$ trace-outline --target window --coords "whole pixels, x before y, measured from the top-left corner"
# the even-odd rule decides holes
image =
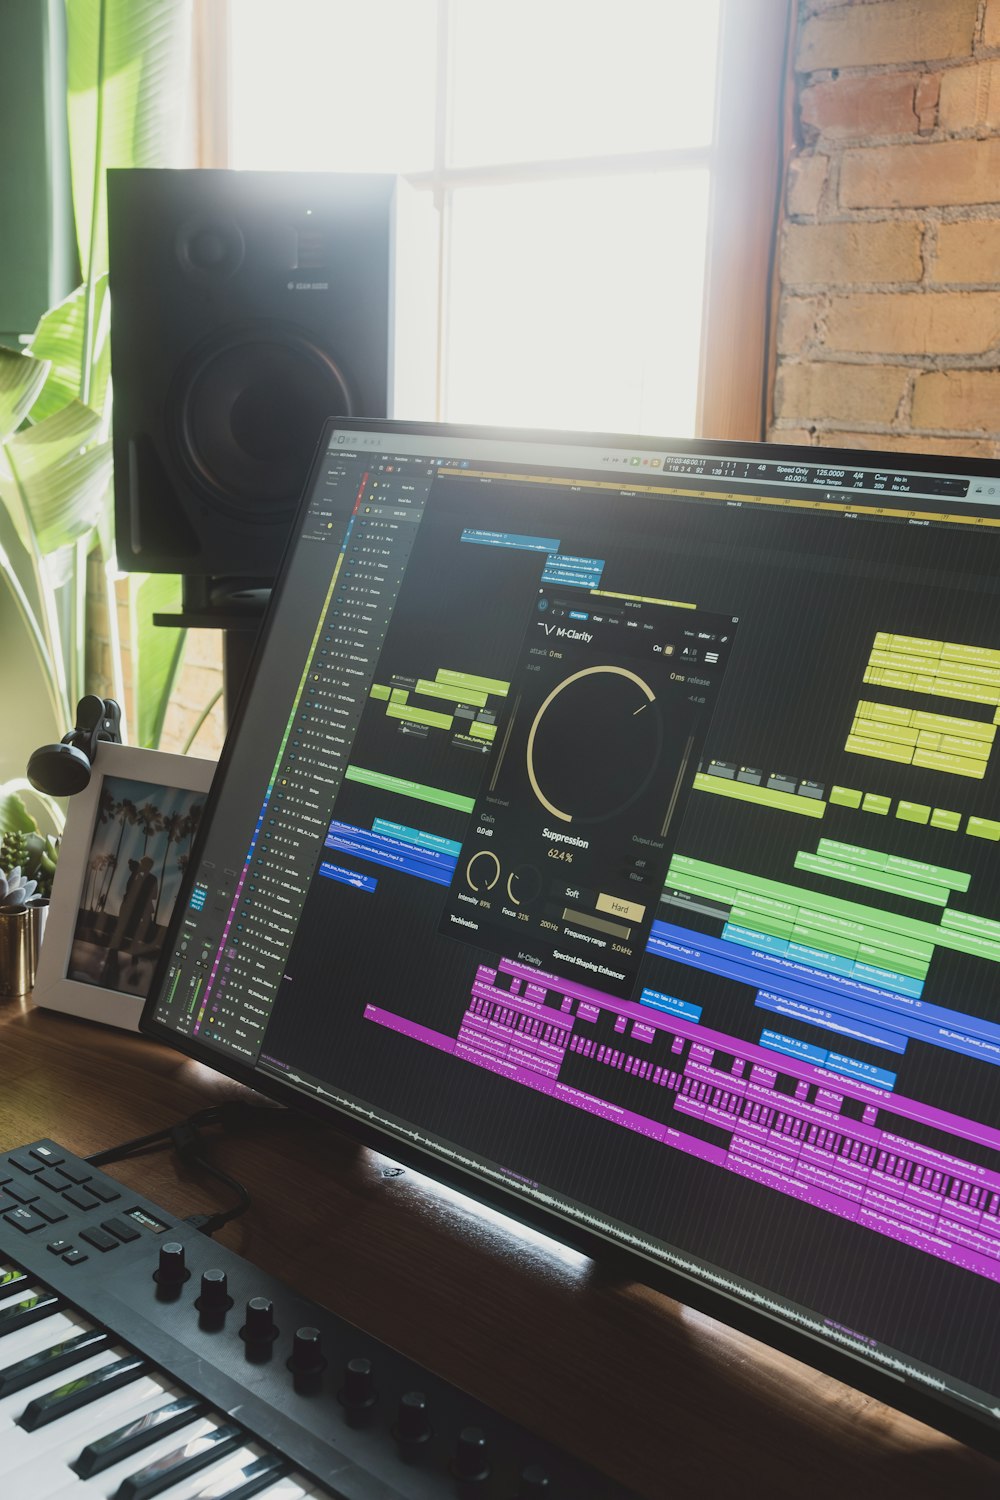
[[[748,369],[743,435],[758,435],[780,91],[786,9],[770,0],[700,0],[619,0],[614,7],[580,0],[370,0],[362,7],[335,0],[259,0],[231,0],[228,15],[228,114],[223,161],[236,168],[400,172],[436,209],[436,262],[409,295],[435,307],[425,386],[395,413],[468,421],[689,435],[699,430],[725,436],[706,396],[706,363],[723,356],[725,381],[734,381],[733,360]],[[713,226],[732,222],[734,194],[757,193],[757,252],[740,236],[741,265],[757,279],[739,286],[720,330],[704,312],[716,300],[704,277],[720,267]],[[755,80],[756,110],[742,107],[751,94],[731,75],[734,56],[745,76],[765,53],[770,71]],[[765,161],[754,143],[757,117],[770,138]],[[755,318],[755,337],[747,341],[740,326]],[[747,152],[753,149],[752,183],[746,181]]]

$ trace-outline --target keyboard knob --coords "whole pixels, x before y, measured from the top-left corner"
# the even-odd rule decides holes
[[[232,1299],[228,1294],[227,1274],[224,1270],[212,1268],[202,1273],[200,1295],[195,1304],[202,1312],[224,1311],[232,1306]]]
[[[530,1465],[523,1470],[520,1477],[517,1500],[536,1500],[536,1497],[547,1497],[552,1493],[552,1489],[548,1474],[540,1465]]]
[[[458,1479],[464,1482],[483,1482],[489,1477],[490,1471],[487,1441],[485,1434],[481,1428],[471,1426],[462,1429],[457,1442],[453,1462],[453,1472]]]
[[[327,1363],[322,1351],[322,1343],[320,1331],[314,1327],[302,1327],[294,1333],[292,1354],[287,1363],[289,1369],[298,1375],[315,1375],[325,1369]]]
[[[359,1357],[349,1361],[345,1368],[343,1383],[337,1397],[345,1409],[348,1421],[354,1425],[360,1425],[367,1417],[376,1403],[373,1368],[370,1360]]]
[[[262,1344],[272,1342],[276,1337],[278,1331],[274,1323],[273,1304],[270,1299],[263,1297],[256,1297],[249,1300],[246,1307],[246,1318],[240,1334],[248,1344]]]
[[[394,1432],[397,1441],[405,1448],[415,1447],[428,1441],[432,1431],[429,1418],[427,1397],[420,1391],[409,1391],[400,1398]]]
[[[177,1289],[189,1278],[190,1274],[186,1267],[184,1245],[178,1242],[167,1242],[160,1247],[157,1270],[154,1274],[154,1278],[163,1289]]]

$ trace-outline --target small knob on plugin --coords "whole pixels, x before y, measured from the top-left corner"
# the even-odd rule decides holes
[[[429,1416],[427,1399],[424,1393],[415,1390],[407,1392],[401,1397],[398,1405],[396,1422],[393,1432],[397,1442],[405,1449],[413,1449],[425,1443],[430,1439],[432,1432]]]
[[[532,1464],[522,1470],[519,1481],[517,1500],[546,1500],[552,1492],[552,1487],[548,1474],[540,1465]]]
[[[158,1261],[158,1268],[154,1274],[154,1278],[163,1290],[176,1290],[189,1279],[190,1273],[186,1267],[184,1245],[179,1242],[168,1242],[160,1246]]]
[[[457,1441],[453,1463],[453,1472],[458,1479],[466,1483],[483,1482],[490,1476],[490,1470],[488,1448],[486,1436],[481,1428],[470,1426],[461,1430]]]
[[[320,1331],[314,1327],[302,1327],[294,1333],[292,1354],[286,1365],[294,1374],[302,1376],[311,1376],[319,1374],[326,1366],[327,1362],[322,1351],[322,1343]]]
[[[245,1322],[239,1333],[247,1344],[265,1344],[273,1342],[278,1332],[274,1322],[273,1303],[267,1297],[256,1297],[249,1300],[246,1307]]]
[[[344,1380],[338,1395],[339,1400],[345,1409],[347,1419],[351,1425],[360,1426],[368,1417],[376,1403],[377,1397],[374,1385],[374,1376],[372,1362],[366,1358],[359,1357],[350,1360],[345,1367]]]

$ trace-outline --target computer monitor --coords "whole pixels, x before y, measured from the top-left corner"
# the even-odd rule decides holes
[[[994,1452],[1000,1430],[1000,721],[1000,467],[942,458],[337,419],[325,429],[142,1023],[145,1031],[278,1099],[331,1116],[369,1142]]]

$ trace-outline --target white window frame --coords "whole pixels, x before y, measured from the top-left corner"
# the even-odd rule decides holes
[[[434,411],[440,413],[444,395],[449,199],[454,188],[699,168],[709,172],[710,202],[695,435],[736,440],[764,439],[773,377],[774,254],[779,228],[788,136],[786,101],[795,10],[790,0],[722,0],[713,144],[695,148],[461,167],[447,165],[450,35],[452,8],[463,0],[437,0],[437,69],[433,168],[405,178],[418,191],[431,194],[439,215]],[[229,31],[231,6],[240,0],[196,0],[195,68],[199,167],[226,167],[231,164]],[[658,86],[670,87],[666,73]]]

